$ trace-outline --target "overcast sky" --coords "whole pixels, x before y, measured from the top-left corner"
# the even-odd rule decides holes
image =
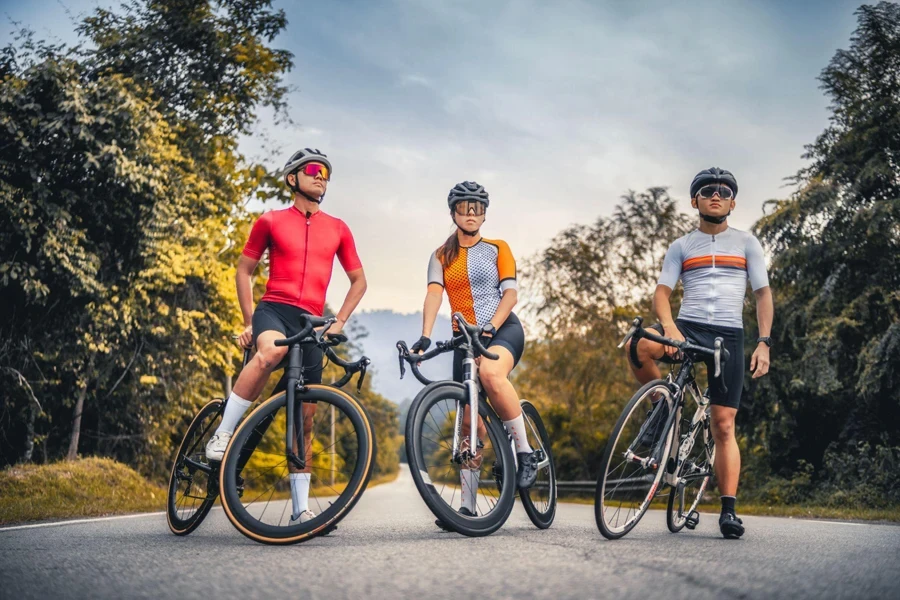
[[[351,225],[370,283],[361,308],[418,311],[424,296],[428,255],[453,231],[445,197],[457,181],[475,179],[487,188],[492,201],[483,235],[505,239],[520,260],[539,251],[564,227],[610,214],[622,193],[662,184],[689,209],[687,187],[696,171],[714,165],[734,171],[740,185],[737,210],[729,222],[744,230],[761,216],[763,201],[790,193],[782,180],[803,165],[802,151],[827,125],[827,103],[816,78],[838,48],[846,48],[856,23],[853,12],[860,2],[829,1],[813,2],[530,2],[369,0],[354,2],[275,2],[286,9],[289,25],[275,44],[294,52],[295,67],[286,80],[297,89],[288,100],[295,127],[275,127],[264,114],[256,135],[242,141],[242,150],[253,157],[274,144],[279,167],[294,148],[318,147],[331,157],[335,170],[323,208]],[[71,19],[99,2],[34,0],[27,2],[0,2],[8,35],[10,18],[33,28],[40,36],[75,41]],[[328,299],[338,307],[348,286],[338,264]]]

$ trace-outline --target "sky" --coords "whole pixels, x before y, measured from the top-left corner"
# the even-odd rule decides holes
[[[285,78],[293,90],[287,102],[294,125],[277,125],[265,110],[253,134],[240,141],[243,153],[279,168],[295,148],[317,147],[330,157],[335,170],[322,209],[345,220],[353,231],[369,284],[360,308],[413,312],[423,306],[428,256],[454,231],[445,199],[456,182],[476,179],[492,197],[483,235],[506,240],[519,261],[542,251],[563,228],[610,215],[624,192],[665,185],[689,212],[688,185],[697,171],[714,165],[734,172],[740,187],[731,225],[746,230],[762,215],[764,201],[789,195],[784,179],[804,165],[803,150],[828,125],[828,103],[816,78],[838,49],[848,47],[859,1],[534,2],[350,0],[339,2],[275,2],[287,13],[288,27],[273,44],[294,53],[294,68]],[[16,20],[42,37],[75,42],[73,18],[107,2],[84,0],[0,2],[4,39]],[[327,301],[339,307],[349,284],[337,265]]]

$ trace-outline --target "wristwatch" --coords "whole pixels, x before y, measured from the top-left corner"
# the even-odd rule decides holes
[[[767,336],[763,337],[758,337],[757,342],[758,343],[762,342],[766,344],[767,346],[771,348],[773,344],[772,339],[771,337]]]
[[[482,331],[487,334],[488,334],[492,337],[496,335],[496,330],[495,326],[491,323],[490,322],[488,323],[482,327]]]

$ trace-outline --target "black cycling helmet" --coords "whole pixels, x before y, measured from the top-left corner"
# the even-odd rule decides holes
[[[324,194],[318,198],[312,197],[301,191],[298,186],[291,186],[287,179],[288,175],[296,172],[302,165],[312,162],[316,162],[321,163],[327,167],[329,174],[329,179],[333,171],[332,166],[326,155],[317,149],[305,148],[293,153],[285,165],[283,171],[283,179],[286,185],[293,191],[302,195],[311,201],[319,203],[324,198]]]
[[[731,172],[726,170],[715,167],[711,167],[700,172],[694,177],[690,187],[690,197],[694,198],[702,186],[709,184],[724,184],[730,187],[736,196],[738,192],[738,185],[735,178]]]
[[[473,181],[464,181],[454,186],[451,190],[448,196],[448,206],[452,209],[459,201],[477,201],[483,203],[487,208],[489,205],[489,195],[483,186]]]

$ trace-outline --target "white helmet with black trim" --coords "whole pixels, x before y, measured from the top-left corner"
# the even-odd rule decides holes
[[[283,168],[283,179],[286,185],[293,191],[302,195],[312,201],[318,203],[324,198],[324,194],[319,198],[312,197],[302,191],[296,184],[292,186],[287,180],[287,176],[295,173],[299,168],[308,163],[313,162],[320,163],[326,166],[330,177],[333,172],[332,166],[326,155],[317,149],[305,148],[293,153]]]

